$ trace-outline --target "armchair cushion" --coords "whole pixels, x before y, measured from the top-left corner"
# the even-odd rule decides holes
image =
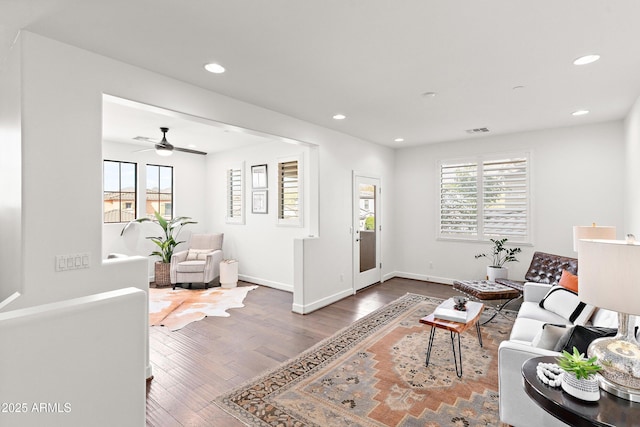
[[[203,273],[205,266],[205,260],[193,260],[191,261],[184,261],[178,264],[176,268],[178,273]]]
[[[201,260],[205,260],[208,253],[212,252],[212,249],[189,249],[188,252],[186,260],[188,261]]]

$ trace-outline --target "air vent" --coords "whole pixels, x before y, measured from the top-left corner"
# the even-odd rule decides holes
[[[485,133],[489,132],[489,129],[485,127],[481,127],[483,128],[478,128],[470,129],[466,130],[467,133],[472,134]]]

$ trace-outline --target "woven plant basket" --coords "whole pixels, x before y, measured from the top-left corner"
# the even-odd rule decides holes
[[[155,265],[155,278],[154,280],[157,288],[164,287],[171,287],[170,274],[170,263],[156,262]]]

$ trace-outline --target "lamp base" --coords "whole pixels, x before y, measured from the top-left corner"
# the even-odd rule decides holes
[[[619,323],[618,334],[614,337],[609,337],[596,339],[590,344],[587,352],[590,357],[597,357],[597,361],[602,367],[600,373],[600,385],[602,389],[618,397],[635,402],[640,402],[640,347],[633,333],[629,328],[629,315],[622,313],[618,313]]]

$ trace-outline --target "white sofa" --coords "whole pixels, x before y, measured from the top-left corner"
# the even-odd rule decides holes
[[[499,359],[499,404],[500,418],[502,422],[516,427],[562,426],[566,425],[549,414],[536,404],[524,391],[521,370],[523,363],[530,358],[541,356],[558,356],[558,352],[535,347],[532,343],[545,323],[571,325],[570,321],[552,312],[540,307],[539,303],[545,296],[552,286],[548,284],[530,283],[524,283],[523,296],[523,302],[516,318],[509,340],[503,341],[499,347],[498,355]],[[617,328],[617,314],[608,310],[596,308],[588,320],[589,325],[611,328]]]

